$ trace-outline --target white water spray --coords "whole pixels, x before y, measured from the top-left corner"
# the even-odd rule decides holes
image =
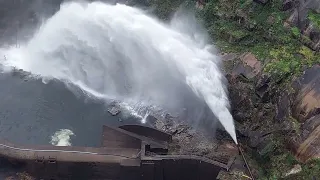
[[[74,134],[71,130],[67,129],[61,129],[56,132],[55,133],[51,138],[51,139],[50,143],[55,146],[71,146],[71,136],[75,135]]]
[[[185,31],[181,31],[179,21],[172,21],[172,25],[166,25],[148,16],[141,10],[123,5],[108,5],[100,2],[86,3],[72,3],[63,4],[58,12],[42,25],[31,40],[25,44],[21,44],[20,48],[13,47],[0,50],[0,55],[6,55],[6,60],[1,63],[5,66],[22,69],[42,78],[49,79],[56,79],[76,85],[89,94],[99,98],[111,98],[120,100],[141,101],[155,104],[176,106],[182,103],[178,99],[185,84],[189,85],[196,95],[205,101],[235,142],[236,137],[233,119],[228,109],[229,103],[222,79],[224,78],[219,69],[219,58],[210,51],[207,45],[195,40],[203,37],[188,36]]]

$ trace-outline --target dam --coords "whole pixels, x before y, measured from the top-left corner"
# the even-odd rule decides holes
[[[13,144],[5,140],[0,141],[0,157],[6,159],[16,167],[28,173],[37,179],[63,180],[66,179],[91,179],[134,180],[208,180],[216,179],[220,171],[228,171],[234,162],[235,157],[211,159],[203,157],[190,155],[173,155],[169,152],[172,139],[171,135],[160,130],[140,125],[124,125],[117,127],[112,127],[104,125],[101,140],[101,147],[85,147],[38,145],[21,145]]]

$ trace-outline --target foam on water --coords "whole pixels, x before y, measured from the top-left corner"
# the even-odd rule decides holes
[[[71,141],[70,143],[71,138],[74,134],[71,130],[67,129],[61,129],[56,132],[55,133],[51,138],[51,139],[50,143],[55,146],[71,146]]]
[[[224,78],[219,69],[220,60],[210,49],[209,45],[205,43],[205,37],[195,31],[190,33],[184,28],[185,24],[177,19],[173,20],[169,26],[147,15],[141,10],[124,5],[110,5],[99,2],[87,3],[79,3],[73,2],[63,4],[58,12],[50,18],[40,27],[31,40],[18,48],[12,47],[1,50],[0,55],[7,57],[1,64],[6,67],[13,67],[30,72],[37,77],[44,78],[46,83],[48,79],[57,79],[77,86],[90,95],[99,98],[109,98],[121,101],[140,102],[162,106],[175,107],[183,104],[181,94],[187,84],[197,96],[204,100],[236,143],[235,129],[232,116],[229,111],[229,104],[226,91],[223,82]]]

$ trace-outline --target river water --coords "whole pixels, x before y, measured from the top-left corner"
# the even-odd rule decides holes
[[[119,123],[118,117],[112,117],[108,114],[106,104],[111,98],[120,101],[132,113],[139,112],[141,119],[146,112],[138,111],[142,109],[153,110],[164,109],[173,112],[182,112],[184,119],[194,124],[199,124],[204,119],[210,119],[209,128],[218,120],[236,142],[233,119],[229,111],[229,103],[225,85],[225,79],[220,69],[220,61],[209,42],[206,32],[197,24],[195,20],[181,13],[177,13],[170,23],[166,24],[156,19],[151,17],[142,10],[119,4],[113,5],[97,2],[69,2],[61,5],[60,9],[54,15],[46,17],[36,28],[22,28],[16,37],[17,46],[13,45],[0,47],[0,64],[3,69],[1,77],[1,120],[1,136],[17,143],[38,143],[45,144],[50,143],[53,135],[68,139],[71,134],[72,145],[83,145],[96,146],[100,140],[101,126],[107,122],[112,125]],[[15,69],[20,69],[31,74],[26,81],[21,77],[23,73],[15,73]],[[22,39],[22,34],[29,34],[25,29],[34,31],[29,38]],[[128,121],[135,122],[132,118],[127,117]],[[209,106],[211,113],[205,113]],[[65,86],[72,86],[72,91]]]
[[[22,77],[18,74],[14,75],[11,73],[0,74],[0,103],[0,137],[7,139],[15,143],[26,144],[49,144],[54,134],[61,129],[70,129],[74,134],[71,138],[72,145],[79,146],[99,146],[102,129],[102,125],[106,124],[113,125],[119,125],[125,123],[131,123],[136,122],[134,118],[130,119],[121,118],[121,122],[118,116],[111,116],[107,110],[107,106],[105,102],[87,98],[80,93],[76,95],[68,89],[62,83],[55,81],[51,81],[47,85],[38,80],[31,80],[25,81],[26,78]]]

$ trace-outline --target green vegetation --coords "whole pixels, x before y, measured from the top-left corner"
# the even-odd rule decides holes
[[[212,38],[213,42],[224,52],[251,52],[256,55],[258,59],[265,63],[264,71],[269,72],[273,77],[272,79],[277,82],[284,79],[282,82],[289,82],[290,78],[302,72],[303,68],[320,62],[320,56],[301,43],[301,37],[304,42],[310,42],[310,39],[300,34],[300,30],[296,27],[291,27],[285,26],[285,21],[289,16],[281,11],[281,0],[275,0],[265,5],[254,4],[251,0],[210,0],[203,10],[199,10],[198,15],[199,19],[202,20]],[[270,139],[269,143],[262,149],[253,153],[253,158],[258,162],[260,170],[259,179],[268,180],[285,179],[284,176],[294,165],[299,164],[285,146],[284,134],[274,134]],[[319,177],[320,170],[318,162],[314,163],[301,164],[303,171],[294,176],[299,178],[291,176],[285,177],[288,179],[309,179],[314,176]],[[296,120],[291,119],[295,132],[291,133],[298,133],[300,125]],[[316,17],[312,16],[309,13],[309,18]],[[314,20],[320,20],[317,16]]]
[[[296,37],[294,38],[300,37],[301,33],[300,35],[300,31],[299,28],[295,27],[294,27],[292,28],[291,29],[291,33]]]
[[[201,9],[197,9],[196,12],[197,17],[207,29],[213,41],[223,52],[252,52],[261,61],[265,64],[264,71],[269,73],[274,77],[273,80],[277,82],[284,79],[287,80],[280,82],[288,82],[290,78],[302,72],[305,67],[309,67],[320,62],[320,54],[313,51],[302,44],[310,44],[311,40],[307,37],[301,34],[298,27],[291,27],[285,22],[289,15],[281,10],[282,0],[271,0],[266,5],[262,5],[255,3],[251,0],[211,0]],[[299,164],[285,146],[285,139],[286,135],[280,134],[276,134],[271,136],[269,143],[262,149],[251,154],[252,159],[256,160],[260,167],[260,179],[266,180],[289,179],[310,179],[313,177],[320,177],[320,161],[314,161],[304,164],[300,164],[303,170],[298,174],[289,176],[285,178],[284,173],[288,172],[294,165]],[[195,7],[195,0],[139,0],[154,8],[154,14],[164,20],[168,20],[181,4],[190,7]],[[312,24],[320,29],[320,15],[312,11],[308,13],[308,18]],[[290,117],[289,121],[293,123],[293,130],[298,132],[300,125],[298,121]],[[232,64],[226,64],[226,66],[232,66]],[[285,83],[281,84],[285,87]]]
[[[309,180],[313,177],[320,177],[320,160],[315,160],[308,162],[304,164],[298,162],[295,158],[285,147],[285,141],[282,135],[277,135],[271,139],[273,139],[266,147],[263,151],[253,153],[253,158],[258,162],[259,166],[259,178],[257,179],[264,180],[277,180],[281,179],[286,180]],[[296,174],[285,176],[295,165],[301,165],[302,171]]]
[[[315,13],[317,12],[310,11],[308,14],[308,18],[312,23],[312,24],[318,28],[319,30],[320,28],[320,14]]]
[[[295,159],[289,152],[285,150],[284,145],[284,140],[283,136],[279,135],[272,135],[268,144],[262,151],[258,152],[252,152],[253,156],[252,158],[256,160],[258,162],[259,166],[259,179],[264,180],[274,179],[278,179],[282,177],[284,173],[290,169],[293,165],[297,163]]]
[[[281,179],[286,180],[310,180],[315,177],[320,177],[320,162],[319,160],[315,160],[308,162],[305,164],[300,164],[303,170],[296,174],[285,176],[294,166],[299,164],[299,162],[295,160],[295,157],[289,152],[283,152],[282,154],[276,155],[271,157],[270,160],[269,165],[264,167],[265,168],[269,168],[267,172],[267,176],[259,179],[266,180],[277,180]]]
[[[257,56],[262,62],[269,62],[264,70],[281,79],[289,78],[293,75],[301,72],[303,67],[312,65],[320,62],[320,55],[313,52],[301,44],[300,40],[306,43],[311,43],[310,39],[300,34],[300,30],[296,27],[285,27],[285,21],[289,16],[281,10],[282,0],[273,0],[265,5],[261,5],[253,2],[253,0],[209,0],[203,9],[198,9],[196,13],[198,18],[205,26],[214,43],[224,52],[251,52]],[[132,0],[135,2],[152,8],[155,15],[161,19],[168,21],[173,14],[182,4],[189,7],[195,7],[196,0]],[[316,26],[320,27],[320,14],[310,11],[307,18]]]
[[[287,28],[284,25],[288,15],[281,11],[281,0],[276,0],[266,5],[255,4],[250,0],[211,0],[200,13],[200,17],[204,20],[204,23],[217,46],[225,52],[242,52],[249,51],[253,53],[262,61],[268,60],[269,62],[264,70],[279,78],[287,78],[302,71],[302,67],[312,65],[319,62],[320,56],[315,54],[309,49],[304,46],[300,42],[301,33],[297,27]],[[310,12],[308,18],[315,24],[320,24],[320,15]]]
[[[302,165],[302,172],[300,173],[287,178],[289,180],[294,179],[305,180],[309,180],[313,178],[314,177],[318,178],[319,176],[320,178],[320,160],[314,160],[312,161],[311,161],[306,164]]]
[[[160,19],[165,21],[170,20],[170,19],[175,11],[183,4],[188,5],[188,2],[194,2],[191,0],[131,0],[129,3],[129,5],[135,5],[148,7],[153,10],[153,14],[159,18]]]
[[[173,14],[177,8],[182,4],[184,0],[151,0],[152,7],[154,8],[154,14],[160,18],[160,19],[167,20],[172,16],[172,12]]]

